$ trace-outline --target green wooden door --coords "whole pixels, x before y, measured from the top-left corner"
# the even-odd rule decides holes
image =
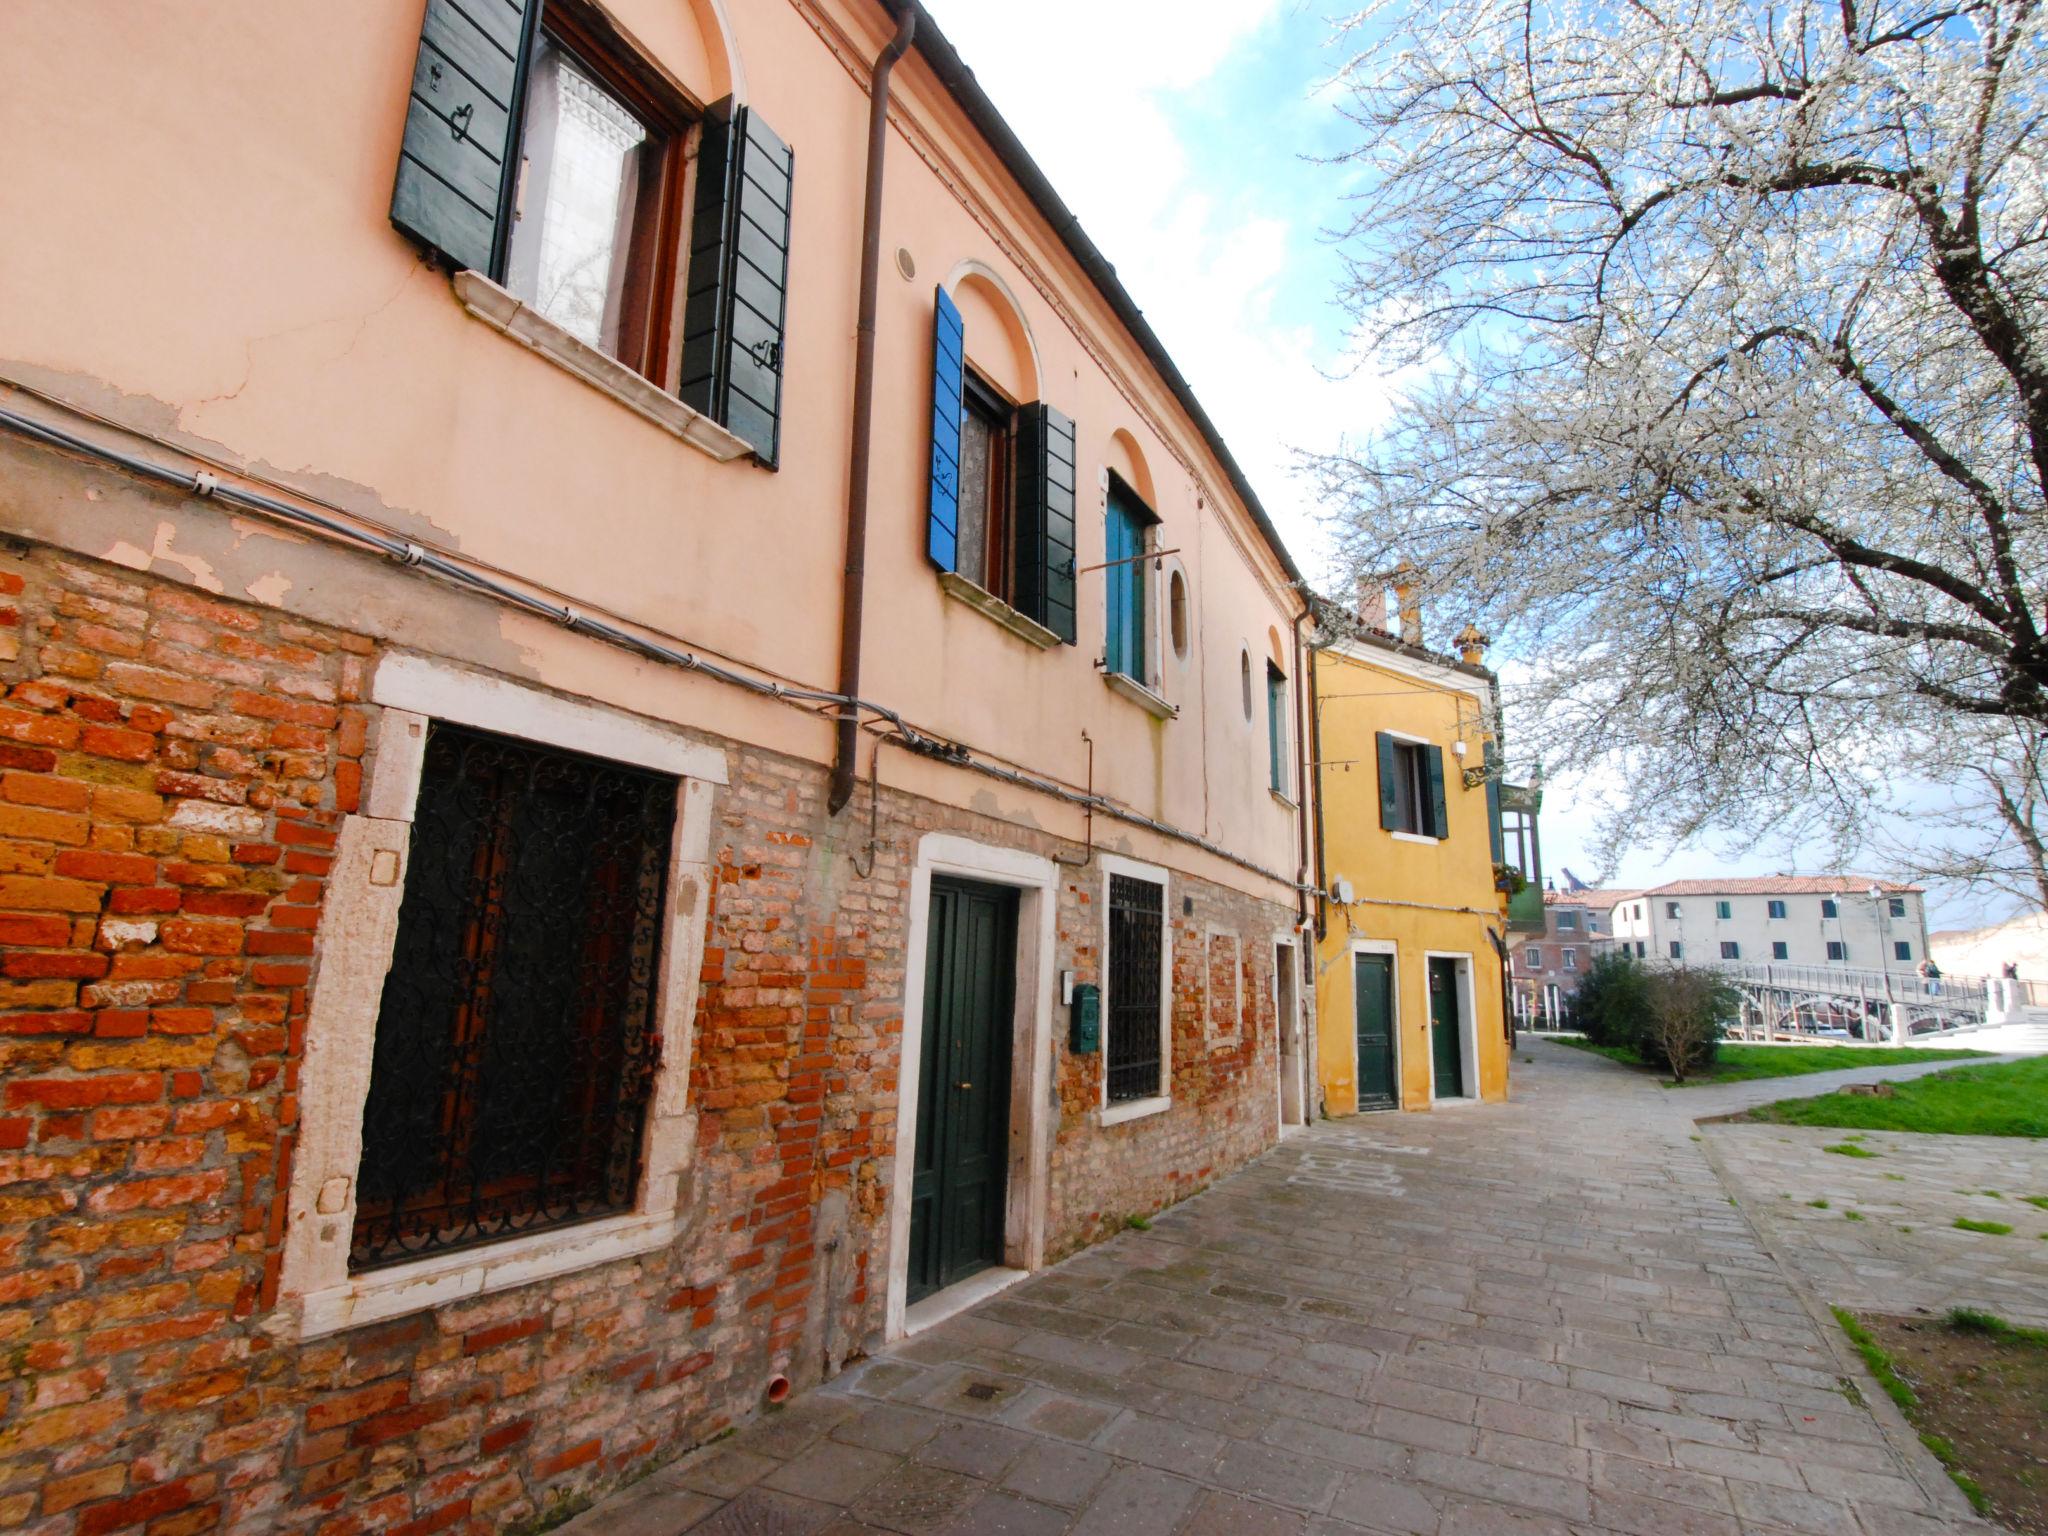
[[[1456,961],[1444,958],[1430,958],[1427,963],[1432,1056],[1434,1068],[1434,1096],[1440,1098],[1465,1096]]]
[[[961,882],[934,881],[927,943],[926,980],[912,1193],[908,1297],[911,1302],[1001,1261],[1009,1132],[1011,1030],[1014,1014],[1015,892]]]
[[[1358,1102],[1360,1110],[1393,1107],[1397,1101],[1392,956],[1360,953],[1354,956],[1354,980]]]

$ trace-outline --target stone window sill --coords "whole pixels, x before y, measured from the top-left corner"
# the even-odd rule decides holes
[[[457,299],[469,314],[714,459],[728,463],[753,452],[749,444],[629,368],[550,321],[477,271],[465,270],[454,275],[452,283]]]
[[[1177,707],[1143,684],[1123,673],[1104,671],[1103,676],[1105,684],[1114,692],[1136,704],[1157,718],[1168,721],[1178,715]]]
[[[676,1214],[628,1214],[442,1255],[353,1277],[345,1284],[290,1297],[271,1320],[271,1330],[298,1341],[315,1338],[466,1299],[509,1289],[670,1246],[681,1228]]]
[[[1059,636],[983,588],[956,573],[943,571],[938,574],[941,588],[947,595],[973,609],[1036,648],[1049,649],[1061,643]]]
[[[1298,802],[1284,791],[1277,789],[1270,789],[1273,800],[1290,811],[1298,809]]]
[[[1106,1127],[1162,1113],[1171,1108],[1172,1101],[1170,1095],[1161,1095],[1148,1098],[1105,1106],[1100,1113],[1099,1124]]]
[[[1442,840],[1435,837],[1396,830],[1392,830],[1389,835],[1396,840],[1407,842],[1435,846]]]

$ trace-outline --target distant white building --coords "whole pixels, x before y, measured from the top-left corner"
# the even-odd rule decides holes
[[[1783,964],[1912,974],[1928,955],[1923,889],[1919,886],[1850,875],[1788,875],[1677,880],[1627,895],[1612,907],[1611,932],[1621,951],[1643,958],[1705,963]]]

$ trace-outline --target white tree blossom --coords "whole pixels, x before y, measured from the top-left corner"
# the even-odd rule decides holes
[[[1992,747],[2048,725],[2048,126],[2048,27],[2040,0],[1387,0],[1351,18],[1343,100],[1361,135],[1348,159],[1365,179],[1344,227],[1345,302],[1375,358],[1424,367],[1385,430],[1311,461],[1353,572],[1370,581],[1411,559],[1444,622],[1475,620],[1530,666],[1515,739],[1563,768],[1619,770],[1629,796],[1609,826],[1677,840],[1709,828],[1854,835],[1889,781],[1914,765],[1990,762]]]

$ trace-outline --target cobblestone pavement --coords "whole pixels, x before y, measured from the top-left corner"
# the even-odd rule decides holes
[[[832,1385],[607,1500],[568,1529],[618,1536],[787,1532],[1116,1536],[1415,1536],[1725,1536],[1766,1532],[1899,1536],[1977,1527],[1939,1472],[1880,1425],[1890,1406],[1848,1385],[1842,1358],[1721,1182],[1691,1121],[1721,1089],[1677,1093],[1546,1041],[1518,1053],[1514,1103],[1316,1125],[1209,1192],[851,1370]]]

